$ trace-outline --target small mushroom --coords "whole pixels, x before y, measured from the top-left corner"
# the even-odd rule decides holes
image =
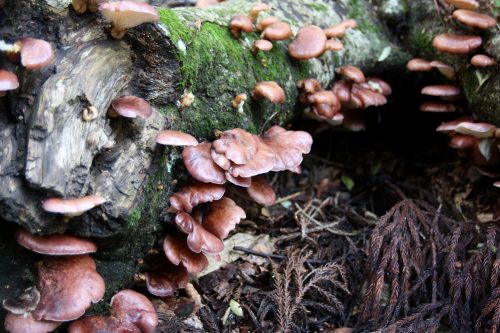
[[[187,243],[188,248],[195,253],[200,253],[202,252],[212,254],[218,254],[223,251],[224,245],[221,239],[204,228],[201,224],[201,217],[199,213],[196,219],[184,212],[180,212],[175,216],[175,221],[180,230],[188,234]]]
[[[34,69],[39,69],[47,66],[53,61],[54,57],[54,53],[51,44],[46,41],[40,39],[28,38],[24,38],[19,41],[21,46],[21,64],[26,68],[31,70]]]
[[[432,86],[427,86],[423,88],[422,87],[421,94],[426,95],[441,97],[456,97],[461,95],[461,91],[458,87],[450,85],[430,85]]]
[[[486,55],[482,54],[475,54],[471,59],[471,64],[475,67],[486,67],[495,66],[497,65],[496,61],[492,58]]]
[[[458,9],[453,12],[452,17],[464,24],[471,27],[482,29],[488,29],[496,26],[496,19],[490,16],[469,10],[463,9]]]
[[[479,3],[475,0],[446,0],[447,3],[461,9],[475,10],[479,8]]]
[[[12,333],[46,333],[51,332],[61,325],[61,322],[45,321],[35,320],[31,314],[21,315],[17,315],[12,313],[8,313],[5,317],[4,326],[7,332]]]
[[[162,145],[179,146],[194,146],[198,145],[198,141],[192,136],[186,133],[178,131],[172,130],[165,130],[160,132],[159,132],[156,138],[156,142]]]
[[[14,73],[4,70],[0,70],[0,97],[4,95],[6,91],[13,90],[17,89],[19,87],[19,83],[17,77]]]
[[[178,288],[185,288],[189,280],[189,274],[184,266],[175,266],[166,259],[160,268],[145,273],[146,285],[149,292],[155,296],[162,297],[173,295]]]
[[[422,72],[427,71],[431,71],[432,69],[430,62],[424,59],[418,58],[413,58],[415,59],[411,59],[407,64],[406,67],[409,71]]]
[[[477,123],[464,121],[460,123],[455,127],[454,131],[459,133],[472,136],[479,139],[491,138],[495,135],[496,127],[493,125],[486,123]]]
[[[439,72],[447,78],[451,80],[454,80],[456,75],[455,69],[451,66],[443,62],[434,60],[430,62],[431,67],[434,68],[438,69]]]
[[[267,181],[264,176],[255,176],[257,177],[252,177],[252,181],[251,186],[246,189],[248,195],[256,202],[260,204],[268,206],[269,205],[273,205],[276,201],[276,194],[271,186]]]
[[[450,103],[442,102],[425,102],[420,105],[420,111],[425,112],[433,112],[440,113],[455,112],[456,108],[454,104]]]
[[[250,10],[249,16],[252,22],[255,22],[257,19],[260,12],[265,12],[269,11],[269,5],[268,5],[264,3],[258,3],[253,6],[252,7]]]
[[[84,109],[82,113],[82,118],[85,122],[89,122],[96,119],[98,117],[98,113],[97,109],[93,106],[89,106]]]
[[[313,25],[309,25],[311,26],[306,26],[299,29],[295,38],[289,46],[289,54],[294,58],[300,60],[304,60],[314,58],[320,56],[325,50],[327,39],[325,34],[322,29]]]
[[[62,256],[63,255],[77,255],[96,252],[97,248],[94,242],[78,237],[68,235],[58,234],[43,236],[39,236],[33,235],[24,229],[18,229],[15,235],[16,241],[22,246],[34,252],[42,254]]]
[[[105,199],[97,195],[89,195],[79,198],[71,199],[51,198],[43,201],[42,206],[43,209],[48,212],[65,214],[74,216],[83,214],[84,212],[102,204],[107,201]]]
[[[248,33],[252,32],[254,28],[253,25],[252,21],[249,17],[239,14],[237,14],[231,18],[229,25],[229,28],[234,37],[235,37],[239,39],[241,37],[241,33],[242,31]]]
[[[277,104],[285,102],[285,92],[276,82],[272,81],[264,81],[256,84],[255,88],[252,92],[252,98],[264,97],[271,102]]]
[[[224,184],[226,180],[224,170],[222,169],[213,161],[210,153],[211,149],[211,144],[208,142],[204,142],[194,146],[186,146],[183,151],[182,156],[184,164],[190,175],[194,178],[202,182],[218,184]]]
[[[273,45],[270,41],[263,39],[258,39],[260,40],[255,40],[253,43],[252,51],[253,53],[257,53],[258,51],[262,51],[267,52],[273,49]]]
[[[208,265],[208,261],[204,254],[200,253],[196,253],[190,250],[186,244],[187,236],[179,232],[172,234],[168,234],[165,238],[163,242],[163,249],[165,254],[169,261],[175,265],[182,264],[186,269],[190,273],[198,273],[205,269]]]
[[[224,154],[227,159],[237,164],[245,164],[254,156],[257,150],[257,145],[258,137],[239,128],[234,129],[225,131],[223,131],[219,138],[212,143],[212,149],[219,154]]]
[[[261,38],[262,38],[273,41],[277,41],[289,39],[292,35],[292,31],[290,26],[289,24],[284,22],[279,21],[274,23],[273,23],[265,27],[261,34]]]
[[[194,183],[181,189],[181,191],[174,193],[170,198],[170,203],[176,210],[191,213],[193,208],[200,204],[217,200],[221,199],[225,192],[225,187],[221,185],[201,182],[194,182]]]
[[[272,24],[280,21],[277,17],[271,16],[270,16],[263,19],[257,24],[256,29],[256,30],[260,32],[262,31],[268,26]]]
[[[452,54],[464,54],[472,51],[476,49],[482,45],[482,39],[480,36],[456,35],[444,33],[434,37],[432,44],[434,48],[441,52],[444,52]]]
[[[100,4],[98,8],[104,17],[105,18],[112,23],[112,27],[111,34],[114,39],[121,39],[125,34],[127,29],[132,28],[141,24],[145,23],[158,21],[160,17],[155,8],[148,4],[130,1],[120,1],[118,2],[105,2]]]
[[[212,202],[208,205],[208,210],[203,214],[202,223],[203,228],[220,239],[224,239],[228,236],[229,232],[233,230],[240,220],[246,217],[245,211],[231,199],[227,197],[224,197],[219,200]]]
[[[243,113],[243,106],[247,99],[247,95],[246,93],[242,93],[237,95],[232,99],[231,106],[236,109],[238,109],[239,114],[240,113]]]
[[[342,75],[348,79],[353,81],[357,83],[362,83],[366,81],[365,77],[363,73],[358,67],[352,66],[342,66],[335,69],[335,71],[341,75]]]
[[[142,98],[134,96],[121,96],[111,102],[111,107],[108,113],[109,116],[112,117],[122,116],[128,118],[134,118],[138,117],[144,119],[148,118],[153,114],[153,110],[150,104]]]

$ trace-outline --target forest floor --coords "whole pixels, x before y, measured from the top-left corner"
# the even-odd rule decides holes
[[[248,217],[237,226],[231,262],[193,283],[204,305],[198,311],[192,294],[185,298],[174,297],[161,300],[159,332],[339,332],[424,332],[493,332],[500,324],[500,250],[500,230],[498,222],[498,190],[491,185],[492,179],[474,177],[467,160],[460,160],[452,149],[447,147],[447,137],[428,131],[421,138],[410,135],[397,139],[398,135],[380,129],[373,132],[353,133],[326,130],[315,136],[313,151],[304,159],[302,174],[280,173],[269,178],[278,195],[278,202],[274,206],[264,207],[240,200]],[[238,240],[241,235],[260,236],[251,247],[242,246]]]

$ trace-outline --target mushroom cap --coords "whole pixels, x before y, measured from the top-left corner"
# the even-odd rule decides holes
[[[342,24],[336,24],[324,29],[325,30],[323,30],[327,38],[343,38],[346,32],[346,26]]]
[[[17,89],[19,86],[18,78],[17,77],[14,73],[4,70],[0,70],[0,92],[5,91]]]
[[[1,302],[4,309],[11,313],[18,315],[25,315],[30,313],[37,307],[40,300],[40,293],[36,287],[30,287],[25,289],[23,293],[19,296],[5,299]]]
[[[213,201],[218,200],[223,196],[225,192],[225,187],[222,185],[209,183],[197,182],[185,187],[181,189],[181,191],[174,193],[170,198],[170,203],[173,207],[179,211],[183,211],[191,214],[192,209],[200,204]]]
[[[339,23],[347,28],[356,29],[358,25],[356,20],[352,19],[347,19]]]
[[[452,120],[453,121],[444,122],[436,128],[436,132],[449,133],[454,132],[454,131],[458,124],[462,123],[463,122],[471,122],[473,121],[472,117],[460,117],[460,118]]]
[[[326,42],[325,46],[325,50],[338,51],[340,51],[344,49],[342,42],[339,41],[335,39],[328,39]]]
[[[434,60],[430,62],[431,67],[433,68],[437,68],[439,72],[452,81],[455,77],[455,71],[453,67],[443,62]]]
[[[190,273],[196,273],[200,272],[205,269],[208,265],[208,261],[203,253],[196,253],[189,249],[186,243],[188,237],[178,232],[173,234],[168,234],[165,238],[163,242],[163,249],[166,256],[169,261],[175,265],[182,264],[186,269]]]
[[[253,50],[254,52],[261,51],[268,51],[272,50],[273,46],[273,45],[270,41],[263,39],[258,39],[253,42]]]
[[[275,152],[265,143],[259,138],[257,145],[257,150],[254,156],[247,163],[240,165],[235,164],[230,167],[229,171],[233,177],[243,177],[245,178],[252,177],[259,174],[266,173],[272,170],[274,165]]]
[[[479,9],[479,3],[475,0],[446,0],[446,2],[458,8],[463,9],[476,10],[478,7]]]
[[[276,82],[272,81],[263,81],[257,83],[252,93],[253,97],[263,97],[267,99],[271,102],[276,104],[284,102],[286,97],[284,91]]]
[[[361,84],[353,83],[351,91],[351,99],[356,98],[361,102],[363,108],[367,108],[371,106],[379,106],[383,105],[387,103],[386,97],[382,94],[374,91],[370,89],[367,89],[360,85]]]
[[[220,137],[212,143],[212,148],[219,154],[224,154],[227,159],[237,164],[245,164],[254,156],[257,150],[257,145],[258,137],[239,128],[235,128],[235,129],[224,131]]]
[[[224,170],[229,170],[232,164],[230,160],[223,154],[221,154],[217,153],[214,149],[211,149],[210,153],[211,155],[211,157],[215,164],[216,164]]]
[[[385,81],[379,78],[371,77],[367,78],[366,77],[366,82],[362,84],[362,86],[375,92],[377,92],[384,95],[384,96],[388,96],[392,94],[392,89],[390,85]]]
[[[68,235],[59,234],[44,236],[33,235],[24,229],[18,229],[15,234],[16,240],[20,245],[34,252],[49,255],[77,255],[96,252],[98,247],[92,241],[77,237]]]
[[[430,62],[424,59],[419,58],[416,58],[412,59],[407,63],[406,68],[410,71],[422,72],[425,71],[431,71],[432,69],[432,65],[431,67]]]
[[[200,223],[202,221],[197,221],[189,214],[182,212],[176,215],[175,220],[180,230],[188,233],[187,241],[187,245],[190,250],[196,253],[202,252],[212,254],[217,254],[223,251],[224,247],[222,240],[205,229]]]
[[[496,66],[496,61],[492,58],[486,55],[482,54],[475,54],[471,59],[471,64],[476,67],[483,67]]]
[[[263,19],[257,24],[256,29],[258,31],[262,31],[268,26],[272,24],[281,21],[277,18],[278,17],[270,16]]]
[[[111,106],[116,113],[124,117],[130,118],[134,118],[138,117],[144,119],[148,118],[153,114],[153,110],[150,104],[142,98],[134,96],[120,96],[112,102]]]
[[[293,34],[291,28],[289,24],[284,22],[279,21],[270,24],[264,29],[261,35],[261,38],[274,41],[284,40],[289,39],[292,35]]]
[[[465,121],[458,124],[455,128],[455,132],[472,136],[479,139],[489,138],[494,136],[496,130],[495,126],[488,123],[477,123]]]
[[[252,32],[254,27],[251,19],[244,15],[239,14],[235,15],[230,19],[229,28],[232,34],[238,39],[241,35],[241,31],[243,31],[247,33]]]
[[[84,314],[86,310],[91,304],[99,301],[103,298],[105,290],[105,284],[103,279],[96,271],[95,263],[91,257],[87,255],[78,255],[80,256],[58,257],[49,257],[44,259],[38,267],[38,282],[37,287],[41,294],[41,298],[37,307],[32,313],[33,317],[38,320],[63,321],[75,320]]]
[[[200,8],[206,8],[214,5],[218,5],[219,3],[219,1],[217,0],[197,0],[196,3],[195,7]]]
[[[340,80],[335,82],[332,88],[332,91],[337,97],[342,104],[348,103],[351,98],[351,95],[352,81],[342,80]]]
[[[300,60],[304,60],[314,58],[320,56],[325,50],[327,39],[324,31],[317,26],[311,25],[309,26],[301,27],[298,31],[296,36],[292,43],[290,43],[289,48],[289,54],[294,58]]]
[[[202,225],[207,231],[221,239],[225,239],[228,235],[242,219],[246,217],[245,211],[231,199],[227,197],[223,197],[222,199],[210,203],[208,209],[205,213],[202,220]]]
[[[99,205],[103,204],[107,200],[97,195],[89,195],[80,198],[70,199],[52,198],[45,200],[42,204],[42,208],[46,211],[54,213],[68,214],[75,215],[81,214]]]
[[[40,39],[28,38],[24,38],[20,40],[21,46],[21,63],[25,68],[30,69],[39,69],[44,67],[50,64],[53,60],[55,56],[52,48],[51,44],[46,41]]]
[[[158,324],[158,317],[155,309],[153,305],[147,297],[135,291],[126,289],[127,290],[122,290],[113,296],[111,300],[112,316],[119,319],[120,321],[130,323],[138,327],[142,333],[153,333],[153,332]]]
[[[142,333],[142,331],[136,326],[130,323],[123,322],[116,318],[111,316],[110,317],[102,316],[90,316],[81,318],[71,323],[68,327],[68,333]]]
[[[160,132],[159,132],[156,138],[156,142],[163,145],[182,146],[194,146],[198,144],[198,141],[192,136],[186,133],[180,131],[170,130],[165,130]]]
[[[434,112],[438,113],[451,112],[455,112],[456,108],[454,104],[450,103],[442,102],[425,102],[420,105],[420,111],[425,112]]]
[[[147,3],[142,3],[131,1],[120,1],[118,2],[104,2],[99,5],[99,10],[105,18],[113,24],[113,27],[122,30],[134,27],[144,23],[159,21],[160,16],[156,9]]]
[[[298,82],[297,85],[300,90],[308,94],[312,94],[313,93],[319,91],[323,89],[321,83],[317,80],[313,78],[308,78]]]
[[[211,157],[211,143],[207,142],[203,142],[195,146],[186,146],[183,151],[182,155],[184,164],[190,175],[194,178],[202,182],[220,184],[224,184],[226,181],[224,170],[220,168],[217,164],[215,164]]]
[[[250,10],[250,18],[251,18],[253,22],[255,22],[260,12],[264,11],[265,12],[269,11],[270,8],[269,5],[268,5],[264,3],[256,3]]]
[[[464,54],[470,52],[474,50],[482,45],[482,39],[480,36],[460,35],[456,35],[444,33],[434,37],[432,44],[434,48],[441,52],[446,52],[452,54]]]
[[[251,186],[247,190],[247,194],[256,202],[263,205],[273,205],[276,201],[276,194],[273,189],[264,176],[257,176],[252,178],[252,182]]]
[[[475,28],[484,29],[488,29],[496,26],[496,19],[490,16],[465,9],[458,9],[453,12],[452,17],[464,24]]]
[[[478,144],[479,140],[479,139],[469,135],[457,134],[452,137],[450,141],[449,145],[451,148],[464,150],[473,148],[474,147]]]
[[[145,272],[147,290],[152,294],[159,297],[166,297],[174,294],[176,289],[185,288],[189,280],[189,274],[184,266],[175,266],[166,259],[161,268],[151,271]]]
[[[461,92],[460,88],[455,86],[449,85],[431,85],[425,87],[421,89],[421,94],[426,95],[441,97],[449,97],[460,96]]]
[[[31,314],[23,315],[18,315],[8,312],[5,318],[4,322],[4,326],[7,332],[14,333],[46,333],[54,331],[61,323],[57,322],[47,321],[40,321],[33,318]]]
[[[347,78],[345,79],[351,80],[357,83],[362,83],[366,81],[365,77],[362,71],[357,67],[348,65],[349,66],[342,66],[335,69],[335,70],[338,74],[342,75]]]
[[[235,177],[228,171],[225,172],[225,173],[227,181],[237,186],[244,187],[249,187],[251,184],[251,178],[249,177]]]
[[[340,111],[341,107],[340,102],[337,97],[332,91],[328,90],[322,90],[308,95],[308,101],[314,104],[319,114],[325,117],[330,118],[336,113]]]

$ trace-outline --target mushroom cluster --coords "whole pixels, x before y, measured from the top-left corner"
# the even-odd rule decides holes
[[[363,116],[360,111],[371,106],[380,106],[387,103],[386,97],[392,93],[392,89],[388,83],[378,78],[366,78],[363,72],[358,68],[354,66],[341,66],[335,71],[344,78],[336,81],[331,90],[325,90],[317,80],[313,79],[308,79],[300,81],[298,85],[300,92],[299,99],[301,103],[309,106],[306,110],[306,115],[314,119],[325,121],[334,126],[342,124],[346,128],[352,131],[358,131],[366,129]]]
[[[163,264],[145,274],[147,289],[156,296],[172,295],[177,288],[184,288],[188,282],[190,273],[197,273],[205,269],[208,265],[207,255],[217,255],[224,250],[223,241],[239,222],[246,217],[245,211],[226,195],[226,182],[246,189],[246,194],[257,202],[266,205],[273,204],[276,198],[274,191],[262,175],[272,171],[287,171],[300,172],[300,165],[304,154],[310,153],[312,138],[308,133],[300,131],[288,131],[279,126],[273,126],[260,137],[238,128],[218,133],[218,138],[213,142],[198,142],[195,138],[185,133],[169,130],[160,132],[157,137],[157,143],[178,146],[184,146],[182,156],[185,167],[192,178],[191,182],[170,197],[170,212],[175,214],[174,221],[177,231],[167,234],[163,242],[164,259]]]

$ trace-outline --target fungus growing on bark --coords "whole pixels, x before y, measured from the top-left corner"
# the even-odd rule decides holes
[[[334,25],[331,26],[325,29],[324,28],[324,32],[328,38],[341,38],[345,35],[347,28],[349,28],[353,29],[357,28],[357,23],[355,20],[351,19],[347,19],[338,24]]]
[[[245,211],[240,207],[231,199],[227,197],[224,197],[219,200],[209,203],[207,211],[203,213],[202,224],[203,228],[220,239],[225,239],[228,235],[242,219],[246,218]]]
[[[240,93],[234,97],[231,103],[231,105],[232,107],[237,109],[239,113],[243,113],[243,106],[247,99],[247,94],[245,93]]]
[[[482,54],[475,54],[471,59],[470,63],[475,67],[486,67],[495,66],[497,65],[496,61],[492,58],[486,55]]]
[[[24,38],[19,41],[21,48],[21,63],[25,68],[30,69],[39,69],[44,67],[48,65],[53,61],[54,57],[54,53],[51,44],[45,41],[40,39],[28,38]]]
[[[219,154],[224,154],[227,159],[237,164],[245,164],[254,156],[257,150],[257,144],[258,138],[242,129],[237,128],[235,129],[229,130],[222,132],[219,138],[212,143],[212,148]]]
[[[46,200],[42,202],[42,207],[45,211],[54,213],[58,213],[75,216],[80,215],[89,210],[104,203],[107,200],[97,195],[89,195],[79,198],[71,199],[51,198]]]
[[[169,234],[166,236],[163,242],[163,250],[168,260],[173,264],[177,266],[181,263],[189,273],[196,273],[200,272],[205,269],[208,265],[208,261],[203,253],[196,253],[189,249],[186,243],[188,237],[179,232],[171,234]]]
[[[176,266],[170,262],[165,258],[162,262],[161,266],[156,269],[149,271],[145,273],[146,283],[147,288],[150,293],[156,296],[163,297],[173,295],[176,289],[185,288],[189,280],[189,274],[184,266]]]
[[[351,98],[351,94],[352,82],[347,80],[340,80],[335,82],[332,88],[332,91],[337,97],[342,104],[345,104],[349,102]]]
[[[430,62],[424,59],[418,58],[413,58],[415,59],[411,59],[407,64],[406,67],[409,71],[422,72],[427,71],[431,71],[432,69]]]
[[[118,2],[105,2],[100,4],[98,8],[99,10],[106,19],[112,23],[111,36],[116,39],[121,39],[125,35],[126,30],[145,23],[158,21],[160,17],[155,8],[146,3],[141,3],[130,1],[120,1]]]
[[[341,105],[336,95],[332,91],[328,90],[321,90],[308,95],[307,98],[309,103],[313,104],[313,106],[316,110],[319,115],[327,118],[331,118],[340,111]]]
[[[176,210],[191,213],[193,208],[203,203],[221,199],[225,192],[225,187],[222,185],[200,182],[197,181],[192,184],[184,187],[178,192],[174,193],[170,198],[170,203]]]
[[[325,51],[329,50],[334,51],[339,51],[343,50],[343,46],[342,42],[339,41],[334,39],[328,39],[326,42],[325,47]]]
[[[24,229],[18,229],[15,235],[16,241],[22,246],[34,252],[42,254],[59,256],[72,255],[77,255],[97,252],[97,246],[92,241],[74,236],[59,234],[44,236],[39,236],[33,235]]]
[[[178,146],[194,146],[198,145],[198,141],[192,136],[186,133],[178,131],[172,130],[165,130],[160,132],[159,132],[156,138],[156,142],[163,145]]]
[[[479,139],[489,138],[494,136],[496,130],[495,126],[488,123],[477,123],[464,121],[458,124],[457,125],[454,130],[455,132],[463,134],[472,136]]]
[[[194,146],[186,146],[182,153],[183,162],[190,175],[201,182],[219,184],[224,184],[226,180],[224,170],[214,163],[211,156],[211,144],[208,142],[204,142]]]
[[[142,98],[134,96],[121,96],[111,102],[111,107],[108,113],[109,117],[115,117],[122,116],[128,118],[134,118],[138,117],[144,119],[148,118],[153,114],[153,110],[150,104]]]
[[[278,17],[270,16],[261,20],[256,26],[256,30],[260,32],[262,31],[268,26],[272,24],[281,21],[277,18]]]
[[[358,67],[352,66],[348,65],[350,66],[342,66],[335,69],[336,72],[349,80],[353,81],[357,83],[362,83],[366,81],[365,77],[363,73]]]
[[[456,97],[461,95],[461,91],[458,87],[450,85],[430,85],[432,86],[427,86],[423,88],[422,87],[421,94],[426,95],[441,97]]]
[[[175,221],[179,229],[183,232],[188,234],[187,243],[188,248],[195,253],[200,253],[202,252],[212,254],[217,254],[223,251],[224,247],[222,240],[201,226],[201,214],[196,215],[197,219],[184,212],[180,212],[175,216]]]
[[[252,181],[251,186],[246,189],[248,195],[256,202],[260,204],[268,206],[269,205],[273,205],[276,201],[276,194],[271,186],[267,181],[264,176],[255,176],[257,177],[252,177]]]
[[[446,0],[447,3],[461,9],[476,10],[478,7],[479,9],[479,3],[475,0]]]
[[[471,27],[482,29],[488,29],[496,26],[496,19],[490,16],[469,10],[463,9],[458,9],[453,12],[452,17],[464,24]]]
[[[277,22],[272,23],[265,27],[261,34],[261,38],[262,38],[273,41],[277,41],[289,39],[292,35],[292,31],[290,26],[289,24],[284,22],[279,21]]]
[[[17,89],[19,87],[19,83],[17,77],[14,73],[4,70],[0,70],[0,97],[5,95],[5,92],[11,90]]]
[[[258,51],[262,51],[267,52],[273,49],[273,45],[270,41],[263,39],[258,39],[260,40],[255,40],[253,43],[252,51],[253,53],[257,53]]]
[[[284,91],[276,82],[272,81],[264,81],[262,82],[258,82],[252,92],[252,97],[255,98],[263,97],[273,103],[278,104],[284,102],[286,97]]]
[[[265,12],[269,11],[269,5],[268,5],[264,3],[257,3],[250,9],[249,16],[252,22],[255,22],[257,19],[260,12]]]
[[[98,116],[98,112],[96,108],[92,106],[89,106],[84,109],[82,113],[82,118],[85,122],[89,122],[96,119]]]
[[[77,319],[85,313],[86,309],[90,307],[91,303],[95,303],[101,300],[104,295],[105,287],[104,281],[101,276],[97,273],[95,263],[91,257],[87,255],[80,255],[78,256],[56,257],[45,258],[38,266],[38,280],[37,287],[41,294],[41,298],[37,307],[32,313],[33,317],[38,320],[61,321],[67,321]]]
[[[241,37],[241,33],[242,31],[247,33],[252,32],[254,28],[253,25],[252,21],[249,17],[239,14],[237,14],[231,18],[229,25],[229,28],[234,37],[239,38]]]
[[[302,27],[298,30],[296,37],[290,44],[288,49],[291,56],[296,59],[300,60],[304,60],[314,58],[320,56],[325,50],[327,39],[325,34],[322,29],[317,26],[312,25],[308,26]]]
[[[456,111],[456,107],[451,103],[441,102],[425,102],[420,105],[420,111],[425,112],[434,112],[439,113],[454,112]]]
[[[51,332],[61,325],[61,322],[46,321],[42,321],[34,319],[31,314],[21,315],[17,315],[9,312],[5,317],[4,326],[7,332],[12,333],[46,333]]]
[[[441,52],[444,52],[452,54],[465,54],[472,51],[476,49],[482,45],[482,41],[481,37],[477,36],[461,35],[456,35],[444,33],[434,37],[432,44],[434,48]]]
[[[76,321],[69,326],[68,333],[111,333],[122,332],[153,333],[158,323],[158,317],[153,305],[148,298],[141,294],[131,290],[122,290],[113,296],[111,300],[111,317],[95,316],[86,317]]]

